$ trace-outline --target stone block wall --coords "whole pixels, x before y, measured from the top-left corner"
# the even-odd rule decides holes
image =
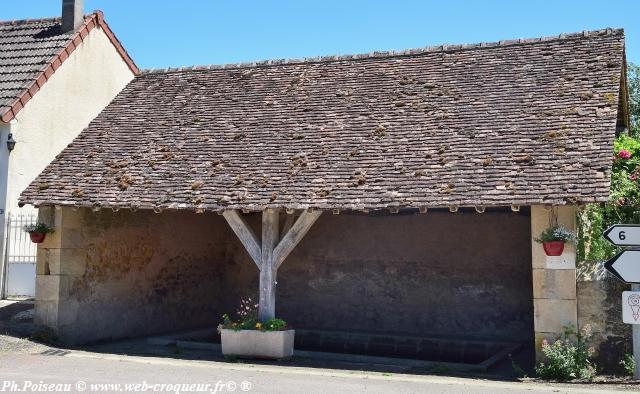
[[[280,268],[277,281],[276,314],[299,328],[408,335],[479,338],[533,342],[533,319],[530,216],[527,209],[517,213],[506,211],[478,214],[474,212],[376,215],[324,213]],[[41,219],[56,226],[56,231],[39,247],[36,313],[37,323],[54,327],[63,341],[70,344],[137,336],[207,326],[214,330],[222,313],[234,311],[241,296],[256,296],[258,288],[258,270],[223,218],[215,213],[127,211],[41,208]],[[260,221],[259,214],[250,214],[248,220],[257,231]]]
[[[279,269],[275,312],[297,327],[315,329],[431,335],[446,337],[502,339],[533,342],[532,292],[529,214],[524,210],[518,213],[507,211],[482,213],[430,211],[426,214],[400,214],[368,215],[343,213],[339,215],[324,213]]]
[[[531,209],[531,243],[533,278],[533,289],[535,344],[537,358],[542,359],[541,349],[543,340],[554,341],[564,332],[564,327],[570,326],[577,327],[578,322],[577,317],[576,275],[575,262],[575,246],[570,244],[565,245],[565,250],[562,256],[556,257],[550,257],[546,255],[541,245],[534,240],[549,226],[552,215],[556,216],[558,224],[572,230],[576,229],[575,207],[571,206],[552,207],[534,206]]]
[[[242,261],[242,251],[223,219],[215,214],[196,214],[192,212],[167,212],[161,213],[121,211],[115,213],[110,210],[95,212],[85,209],[73,210],[69,208],[56,209],[40,208],[40,219],[54,226],[56,230],[38,247],[35,324],[53,327],[62,341],[69,344],[82,343],[207,326],[215,328],[223,311],[218,308],[228,285],[222,278],[225,270],[256,270]]]
[[[626,353],[632,353],[632,326],[622,322],[622,312],[621,297],[622,291],[628,291],[631,287],[606,272],[601,263],[596,271],[588,270],[579,273],[577,281],[578,309],[578,324],[582,327],[589,325],[592,333],[591,343],[595,350],[594,360],[596,364],[606,372],[612,373],[623,372],[619,363]]]

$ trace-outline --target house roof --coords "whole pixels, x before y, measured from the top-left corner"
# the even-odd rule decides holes
[[[242,64],[147,71],[135,78],[91,124],[67,147],[21,195],[20,204],[155,209],[173,208],[206,210],[284,208],[363,209],[550,204],[574,204],[608,199],[613,139],[624,106],[624,31],[608,29],[543,38],[468,45],[451,45],[398,52]]]
[[[75,31],[61,32],[61,18],[35,19],[30,20],[0,21],[0,120],[5,123],[11,121],[23,107],[38,91],[69,56],[82,42],[93,28],[100,26],[116,48],[133,73],[139,73],[138,68],[117,39],[105,21],[101,10],[86,16],[82,25]]]

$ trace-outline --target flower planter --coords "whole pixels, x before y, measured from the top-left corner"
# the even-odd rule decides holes
[[[41,232],[29,232],[29,235],[32,242],[38,244],[43,242],[45,238],[46,234],[47,233]]]
[[[565,242],[563,241],[548,241],[542,243],[543,247],[544,250],[547,256],[559,256],[563,254]]]
[[[223,355],[247,358],[280,359],[290,358],[293,354],[294,340],[295,330],[271,331],[247,330],[243,330],[221,329],[221,342]]]

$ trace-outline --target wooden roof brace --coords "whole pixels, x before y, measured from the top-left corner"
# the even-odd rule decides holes
[[[262,212],[262,236],[259,240],[251,228],[237,210],[227,210],[223,212],[223,216],[242,243],[254,262],[260,270],[259,307],[258,315],[260,320],[264,322],[275,317],[275,291],[277,270],[284,261],[306,234],[319,217],[323,211],[304,210],[294,222],[294,213],[287,215],[284,228],[288,226],[287,222],[292,222],[289,228],[279,234],[279,209],[267,209]]]

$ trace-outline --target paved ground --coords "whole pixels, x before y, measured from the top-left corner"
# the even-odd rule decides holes
[[[225,362],[218,359],[208,359],[206,354],[182,354],[176,349],[168,349],[142,356],[124,355],[120,354],[145,354],[146,341],[126,341],[77,350],[70,350],[51,347],[22,338],[16,332],[22,333],[30,325],[28,312],[29,305],[0,304],[0,322],[0,329],[12,335],[0,335],[0,392],[34,392],[45,391],[103,393],[109,392],[220,393],[238,392],[263,393],[449,393],[493,394],[530,392],[535,393],[589,393],[640,392],[640,384],[549,384],[539,383],[438,376],[421,373],[409,374],[389,366],[369,367],[364,371],[357,365],[322,364],[299,362],[281,365]],[[9,313],[8,305],[14,309]]]
[[[148,388],[146,392],[175,392],[176,384],[202,384],[201,392],[306,393],[483,393],[491,394],[528,392],[533,393],[601,393],[638,391],[640,386],[624,385],[605,386],[601,385],[568,385],[493,381],[461,378],[347,371],[245,364],[234,364],[206,361],[194,361],[144,357],[108,355],[76,351],[47,350],[42,354],[7,353],[0,354],[0,389],[23,389],[26,382],[53,384],[70,384],[71,392],[135,392],[138,383],[138,392],[144,392],[145,382]]]

